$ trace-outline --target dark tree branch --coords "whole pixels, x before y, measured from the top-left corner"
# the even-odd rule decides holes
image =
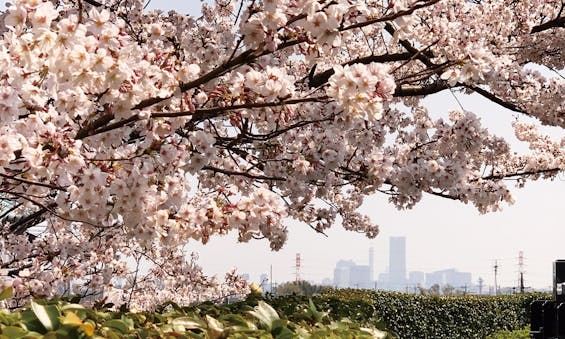
[[[546,22],[540,25],[533,27],[531,31],[532,34],[542,32],[549,29],[556,28],[564,28],[565,26],[565,17],[558,17],[554,19]]]
[[[423,96],[432,94],[437,93],[443,90],[450,88],[447,82],[442,81],[438,81],[428,85],[418,86],[405,86],[407,87],[398,86],[395,91],[393,95],[396,97],[419,96]]]
[[[65,191],[65,188],[59,186],[33,181],[28,180],[14,176],[10,176],[5,174],[0,173],[0,177],[2,177],[6,179],[17,181],[21,183],[32,185],[39,186],[56,190]]]
[[[96,7],[100,7],[104,5],[103,4],[94,0],[85,0],[83,1],[91,5]]]
[[[40,209],[30,214],[21,217],[14,220],[14,222],[7,228],[11,234],[20,235],[24,234],[27,229],[39,224],[45,220],[44,214],[47,212],[47,208],[40,208]]]
[[[528,176],[542,174],[557,173],[564,170],[560,168],[548,168],[550,169],[545,169],[526,171],[512,173],[508,173],[485,176],[479,179],[485,180],[495,180],[512,179],[512,178]],[[477,181],[478,179],[474,179],[473,181]]]
[[[243,172],[228,170],[220,168],[209,166],[205,166],[202,170],[207,170],[215,172],[224,174],[226,175],[241,176],[256,180],[260,180],[281,181],[286,181],[286,178],[280,177],[274,177],[262,175],[255,175],[247,172]]]
[[[413,55],[413,54],[409,52],[404,53],[386,54],[369,56],[356,59],[343,64],[343,66],[347,65],[360,64],[369,64],[373,62],[379,63],[399,61],[409,60]],[[333,68],[331,68],[323,72],[316,74],[309,78],[309,87],[312,88],[319,87],[325,84],[329,79],[335,72]]]
[[[154,113],[150,116],[154,118],[173,118],[177,117],[190,116],[192,117],[190,123],[193,125],[205,120],[214,118],[233,110],[257,108],[277,107],[282,106],[310,102],[315,102],[327,99],[326,97],[314,97],[312,98],[303,98],[277,101],[273,102],[259,103],[252,103],[235,105],[229,106],[198,109],[193,112],[189,111],[171,112]],[[92,131],[86,135],[82,134],[81,135],[77,134],[76,138],[79,139],[117,129],[129,124],[140,120],[139,115],[137,114],[130,117]]]
[[[399,11],[395,13],[381,17],[354,24],[344,27],[341,31],[345,31],[357,28],[361,28],[370,25],[381,22],[391,21],[402,16],[409,15],[415,11],[422,8],[428,7],[440,1],[441,0],[430,0],[428,1],[424,1],[420,2],[405,10]]]
[[[488,99],[491,101],[496,103],[510,110],[527,115],[529,115],[530,114],[523,110],[521,108],[514,104],[506,101],[498,97],[494,94],[487,91],[487,90],[483,89],[480,87],[472,85],[467,85],[466,87],[470,89]]]

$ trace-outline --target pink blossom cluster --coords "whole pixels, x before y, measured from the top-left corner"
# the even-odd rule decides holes
[[[388,66],[377,63],[371,63],[367,65],[359,64],[344,67],[338,66],[334,68],[335,73],[329,80],[329,86],[327,90],[328,96],[335,99],[344,109],[351,116],[360,116],[369,120],[377,120],[381,118],[384,109],[383,105],[383,101],[391,98],[396,86],[394,78],[388,73],[389,69]]]
[[[192,244],[236,232],[239,242],[266,239],[274,251],[281,248],[288,237],[286,223],[290,217],[321,233],[339,223],[344,229],[375,237],[379,230],[375,222],[358,211],[369,194],[385,194],[397,209],[411,208],[428,194],[472,204],[481,212],[495,211],[514,201],[509,182],[521,187],[530,180],[554,178],[565,169],[565,138],[546,136],[540,124],[562,131],[565,126],[563,2],[557,0],[515,1],[406,0],[402,1],[286,0],[204,2],[199,17],[174,12],[144,11],[144,1],[74,1],[16,0],[0,16],[0,231],[0,286],[13,286],[16,293],[9,306],[23,304],[28,297],[79,293],[86,302],[101,299],[146,310],[169,299],[184,304],[246,293],[246,284],[232,272],[223,280],[205,276],[195,257],[186,258]],[[428,112],[421,99],[444,90],[456,96],[475,93],[498,105],[500,110],[471,112],[465,107],[447,112]],[[514,143],[490,132],[481,122],[495,115],[507,115],[519,141],[528,145],[528,152],[516,152]]]

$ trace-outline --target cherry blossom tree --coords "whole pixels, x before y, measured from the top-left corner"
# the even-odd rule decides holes
[[[565,138],[551,139],[538,128],[542,125],[565,128],[565,80],[558,72],[565,67],[564,0],[332,0],[217,0],[215,4],[203,3],[200,18],[173,12],[144,12],[142,0],[15,0],[0,17],[0,167],[1,231],[0,250],[1,284],[15,287],[15,304],[31,296],[48,297],[67,292],[71,281],[80,282],[83,295],[103,293],[110,301],[146,309],[166,300],[188,303],[207,298],[217,298],[244,291],[246,285],[233,273],[224,282],[205,276],[186,245],[190,241],[207,242],[211,237],[237,231],[241,242],[265,238],[273,250],[281,249],[287,237],[286,218],[292,218],[321,233],[334,225],[375,238],[379,227],[357,210],[369,194],[386,194],[398,209],[412,208],[425,193],[472,204],[481,212],[495,211],[512,201],[511,186],[523,186],[527,181],[554,177],[565,169]],[[462,109],[433,117],[422,103],[422,98],[443,91],[477,94],[501,106],[501,111],[473,112]],[[516,152],[508,141],[489,132],[480,121],[504,113],[502,107],[516,113],[508,118],[519,140],[529,145],[529,152]],[[532,69],[532,63],[549,70],[545,74]]]

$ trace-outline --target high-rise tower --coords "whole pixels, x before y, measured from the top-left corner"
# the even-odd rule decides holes
[[[390,237],[389,254],[389,269],[388,284],[390,289],[400,291],[404,289],[406,284],[406,241],[405,237]]]
[[[375,279],[374,274],[374,251],[373,247],[370,247],[369,252],[369,277],[371,285],[373,283]]]

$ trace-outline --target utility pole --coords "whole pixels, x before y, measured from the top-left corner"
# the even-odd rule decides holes
[[[495,260],[494,271],[494,287],[495,291],[494,292],[495,296],[498,295],[497,275],[498,273],[498,262],[499,261]]]
[[[524,293],[525,292],[524,281],[524,260],[523,251],[519,251],[518,261],[519,273],[519,289],[520,293]]]
[[[270,292],[272,295],[273,291],[273,267],[271,263],[270,268]]]

